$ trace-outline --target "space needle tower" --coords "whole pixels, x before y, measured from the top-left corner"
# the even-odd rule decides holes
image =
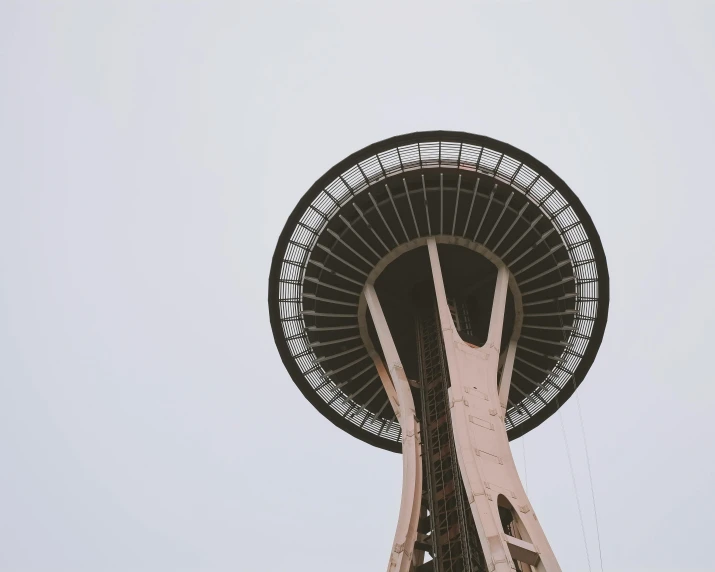
[[[608,314],[609,280],[605,254],[591,218],[567,184],[541,162],[508,144],[483,136],[459,132],[435,131],[414,133],[381,141],[349,156],[320,177],[294,208],[277,242],[269,278],[269,311],[275,341],[285,367],[304,396],[333,424],[369,444],[403,454],[403,481],[400,508],[387,568],[388,572],[559,572],[561,568],[519,478],[508,443],[542,424],[566,401],[584,379],[600,346]]]

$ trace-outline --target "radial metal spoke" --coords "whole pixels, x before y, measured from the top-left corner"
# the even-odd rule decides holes
[[[502,259],[505,259],[512,250],[521,243],[521,242],[543,217],[543,214],[539,214],[519,238],[513,243],[511,245],[507,251],[503,254],[501,256]]]
[[[476,242],[477,237],[481,229],[494,197],[497,186],[497,184],[495,184],[489,196],[488,202],[481,219],[476,232],[473,239]]]
[[[311,343],[311,347],[315,348],[318,347],[322,347],[339,343],[343,343],[347,342],[361,339],[361,335],[358,335],[345,338],[335,339],[323,342],[315,342]]]
[[[522,304],[523,307],[528,307],[542,304],[547,303],[554,303],[577,297],[577,294],[573,293],[567,293],[567,294],[557,297],[550,298],[538,300]]]
[[[306,328],[308,331],[315,332],[334,331],[352,329],[356,329],[359,327],[357,323],[348,325],[340,326],[328,326],[330,327],[322,326],[321,327],[315,326],[309,326]]]
[[[364,245],[376,256],[378,260],[381,259],[381,255],[379,255],[367,241],[355,230],[347,219],[341,215],[338,216],[341,220]]]
[[[428,204],[427,195],[424,175],[422,175],[421,178],[423,192],[424,198],[424,203],[426,214],[428,229],[428,235],[432,235]]]
[[[338,383],[333,383],[335,384],[331,387],[330,388],[331,393],[335,393],[343,387],[344,387],[349,384],[352,380],[353,379],[349,379]],[[330,379],[328,376],[324,376],[325,378],[329,380]]]
[[[453,220],[451,235],[455,235],[455,229],[458,210],[459,204],[459,199],[461,184],[462,176],[463,175],[459,174],[458,179],[456,191],[456,199]],[[461,147],[460,150],[461,153]]]
[[[360,282],[335,271],[321,263],[311,259],[308,264],[312,264],[320,268],[330,274],[357,285],[362,287],[363,284]]]
[[[388,185],[386,183],[385,185],[389,198],[399,222],[405,237],[406,241],[410,240],[398,210],[395,203],[393,196]]]
[[[563,358],[555,356],[548,355],[538,351],[532,349],[522,344],[519,347],[520,350],[523,350],[545,358],[559,362],[564,361]]]
[[[574,280],[574,276],[569,276],[555,283],[549,284],[549,285],[534,289],[526,292],[522,292],[522,296],[526,296],[535,293],[543,291],[554,287],[561,286],[565,284]]]
[[[374,413],[374,419],[375,419],[380,416],[386,407],[389,403],[389,399],[386,398],[385,401],[378,411]],[[381,387],[380,392],[381,393],[385,392],[384,391]]]
[[[356,319],[358,315],[354,314],[342,314],[323,312],[319,312],[312,310],[302,310],[301,313],[304,316],[328,317],[333,318],[349,318]]]
[[[576,315],[576,310],[566,310],[562,312],[533,313],[525,313],[523,317],[549,317],[568,316],[572,316]]]
[[[353,399],[378,379],[378,375],[376,374],[371,378],[362,386],[356,391],[348,396],[349,399]]]
[[[516,224],[521,220],[524,213],[528,207],[530,203],[525,203],[521,209],[514,220],[492,250],[496,252],[501,244],[507,237],[513,229]]]
[[[485,246],[486,245],[497,227],[508,207],[514,195],[513,191],[507,199],[504,204],[502,210],[493,226],[491,230],[484,241]]]
[[[336,232],[331,229],[326,229],[328,233],[330,233],[338,242],[344,246],[364,262],[371,268],[373,267],[373,263],[368,260],[340,237]]]
[[[390,250],[382,239],[372,226],[367,220],[362,211],[354,202],[353,204],[354,208],[367,226],[369,230],[370,230],[387,252],[391,251]]]
[[[545,326],[530,324],[523,324],[522,326],[523,328],[538,329],[544,330],[563,331],[571,331],[576,329],[570,326]]]
[[[519,337],[522,339],[530,340],[548,344],[561,346],[565,348],[568,346],[567,342],[563,341],[551,340],[543,338],[540,338],[529,336],[523,334]]]
[[[443,173],[440,173],[440,234],[443,234],[443,230],[444,208],[444,192],[443,177]]]
[[[546,374],[548,380],[548,376],[552,374],[552,370],[543,368],[532,363],[525,359],[518,356],[515,359],[531,367],[536,370]],[[559,367],[558,363],[555,367]]]
[[[479,176],[476,181],[475,186],[472,193],[472,198],[465,225],[464,230],[462,234],[465,237],[470,220],[474,205],[474,203],[478,193],[478,189],[480,182]]]
[[[545,393],[549,392],[543,384],[532,379],[516,368],[514,368],[514,372],[524,379],[530,383],[535,386],[536,390],[535,389],[534,394],[538,398],[545,404],[547,402],[535,392],[535,391],[539,389]]]
[[[564,266],[569,264],[569,261],[565,260],[567,261],[562,261],[555,265],[556,266],[552,266],[547,270],[542,272],[530,278],[523,280],[519,282],[520,286],[523,286],[553,272],[558,270]]]
[[[513,383],[511,387],[515,389],[520,393],[527,399],[531,400],[534,403],[536,403],[536,399],[535,399],[533,394],[528,394],[521,390],[518,385],[514,384]],[[545,404],[546,404],[545,400],[539,396],[537,394],[536,397],[540,400]]]
[[[372,193],[368,193],[368,196],[372,202],[378,214],[389,233],[395,243],[396,246],[400,245],[393,232],[382,213],[377,202],[373,196]]]
[[[327,247],[321,244],[317,244],[316,246],[328,254],[327,258],[332,257],[367,278],[368,274],[334,253],[334,251]]]
[[[410,196],[410,192],[405,178],[402,178],[405,190],[405,194],[409,205],[410,210],[413,220],[418,239],[421,235],[416,219],[415,213],[413,207]]]
[[[366,409],[372,402],[375,399],[380,395],[384,393],[384,389],[381,385],[375,392],[364,404],[361,409]]]
[[[518,276],[524,272],[550,256],[552,256],[555,252],[564,247],[564,243],[559,243],[548,251],[548,252],[537,259],[533,261],[523,268],[518,271],[514,272],[513,273],[515,277]]]
[[[316,278],[312,277],[307,277],[306,275],[305,280],[316,284],[321,287],[332,289],[338,291],[355,296],[359,296],[361,293],[338,287],[334,285],[323,282]]]
[[[540,244],[544,241],[552,234],[556,231],[552,228],[542,234],[540,238],[534,244],[515,259],[508,264],[512,266],[515,264],[525,256],[534,250]]]
[[[362,345],[358,345],[345,351],[330,355],[317,358],[317,362],[322,363],[342,356],[347,355],[361,349],[364,349]]]
[[[327,375],[332,376],[345,370],[371,357],[367,354],[358,358],[349,363],[342,366],[337,369],[326,372]],[[375,365],[371,363],[370,365],[360,372],[353,377],[353,379],[366,371]]]

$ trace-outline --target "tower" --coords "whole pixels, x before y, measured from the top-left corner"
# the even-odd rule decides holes
[[[388,572],[557,571],[561,570],[518,476],[508,443],[541,424],[569,398],[590,368],[602,339],[608,312],[609,277],[603,248],[589,215],[569,187],[544,164],[510,145],[479,135],[438,131],[407,134],[376,143],[346,158],[320,178],[301,199],[282,230],[274,255],[269,280],[269,311],[278,352],[295,383],[314,406],[337,426],[370,444],[403,454],[403,488],[396,531],[388,566]]]

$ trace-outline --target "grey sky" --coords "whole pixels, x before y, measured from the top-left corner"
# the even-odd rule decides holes
[[[335,428],[308,405],[285,372],[272,340],[267,313],[267,275],[275,241],[291,209],[316,178],[349,153],[385,137],[423,129],[455,129],[489,135],[522,148],[550,166],[573,188],[591,214],[604,242],[611,275],[612,301],[604,345],[579,395],[587,431],[596,488],[605,571],[712,571],[707,549],[715,531],[713,481],[713,345],[715,272],[713,268],[715,113],[715,12],[713,2],[323,2],[41,2],[4,0],[0,12],[0,568],[7,572],[81,571],[284,571],[362,572],[385,569],[396,522],[401,475],[400,456],[372,448]],[[559,419],[555,417],[525,437],[529,493],[564,571],[588,571]],[[594,570],[598,570],[597,545],[575,399],[562,409],[574,462]],[[522,439],[512,445],[522,466]]]

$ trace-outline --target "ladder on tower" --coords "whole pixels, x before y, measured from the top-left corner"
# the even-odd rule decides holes
[[[421,535],[421,542],[415,549],[427,548],[434,559],[417,567],[415,572],[486,572],[483,555],[469,505],[460,475],[452,432],[448,393],[449,377],[436,304],[418,309],[417,329],[419,360],[423,473],[423,496],[429,515],[429,535]],[[459,313],[455,304],[455,315]]]

